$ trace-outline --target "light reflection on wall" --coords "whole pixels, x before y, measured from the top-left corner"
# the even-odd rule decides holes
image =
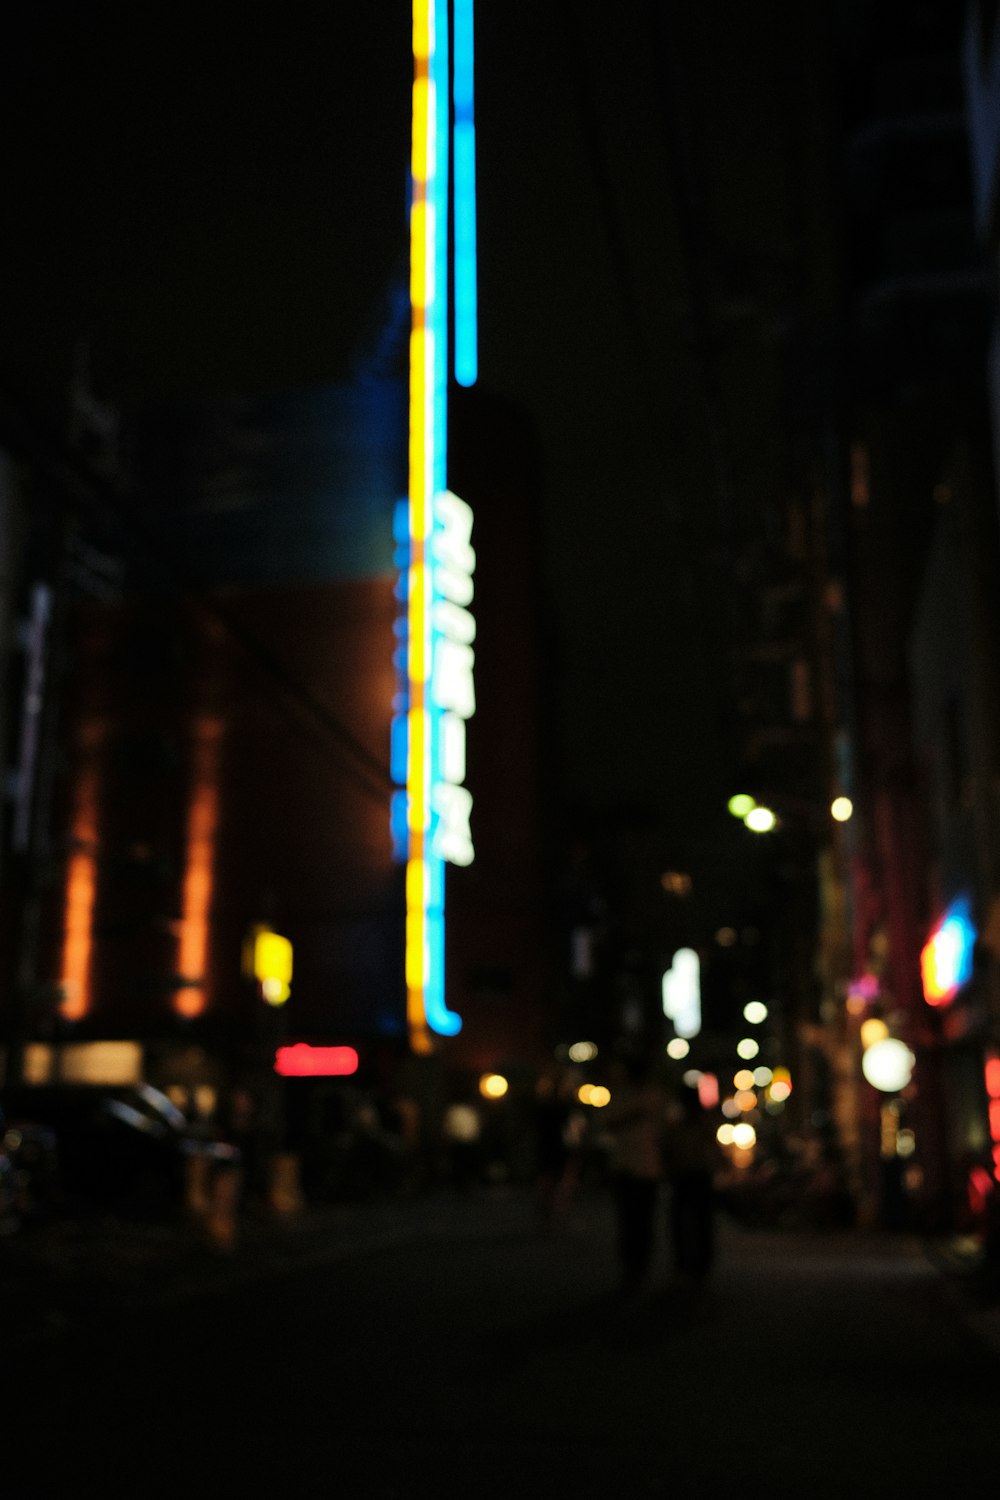
[[[203,1013],[209,1001],[207,989],[210,921],[215,879],[215,864],[219,799],[218,773],[222,730],[219,720],[204,718],[195,725],[192,759],[192,777],[186,827],[184,865],[181,896],[181,916],[176,973],[189,983],[177,991],[173,1007],[181,1017],[193,1018]]]
[[[58,1012],[66,1021],[79,1021],[89,1013],[91,1006],[91,964],[93,944],[94,911],[97,891],[97,861],[98,827],[97,819],[98,775],[93,759],[101,731],[93,726],[85,734],[84,743],[91,760],[80,769],[74,784],[70,834],[72,852],[68,860],[64,901],[63,936],[59,981],[62,994]]]

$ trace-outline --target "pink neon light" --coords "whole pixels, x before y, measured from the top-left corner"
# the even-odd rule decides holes
[[[718,1105],[720,1096],[718,1079],[716,1075],[709,1073],[702,1073],[698,1078],[697,1090],[701,1106],[706,1109],[713,1109]]]
[[[347,1046],[316,1047],[302,1042],[281,1047],[276,1051],[275,1070],[279,1075],[288,1077],[325,1076],[346,1076],[357,1072],[360,1057],[354,1048]]]
[[[880,987],[878,976],[866,973],[850,982],[848,989],[849,995],[866,1001],[874,999],[878,996]]]

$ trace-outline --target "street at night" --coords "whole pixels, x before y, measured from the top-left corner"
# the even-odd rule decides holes
[[[541,1230],[531,1194],[508,1188],[434,1193],[416,1202],[355,1205],[270,1230],[266,1243],[248,1243],[231,1262],[169,1255],[147,1243],[142,1276],[137,1248],[86,1274],[60,1320],[28,1326],[7,1346],[4,1500],[55,1500],[82,1491],[126,1495],[341,1495],[356,1500],[615,1494],[628,1498],[723,1494],[753,1486],[798,1497],[968,1494],[992,1463],[1000,1382],[1000,1328],[912,1236],[744,1228],[726,1220],[711,1285],[696,1291],[672,1279],[661,1235],[650,1289],[632,1301],[617,1291],[610,1200],[596,1188],[580,1198],[559,1230]]]
[[[0,1424],[0,1500],[342,1497],[346,1500],[990,1496],[997,1490],[1000,1321],[1000,28],[990,0],[621,0],[282,0],[33,0],[0,18]]]

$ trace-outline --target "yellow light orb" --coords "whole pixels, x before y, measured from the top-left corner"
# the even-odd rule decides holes
[[[771,1083],[769,1090],[769,1096],[772,1101],[777,1102],[783,1102],[790,1096],[791,1090],[791,1085],[787,1082],[781,1079],[777,1079]]]
[[[760,1050],[759,1045],[755,1039],[751,1038],[744,1038],[739,1041],[736,1048],[737,1053],[739,1057],[745,1060],[749,1060],[757,1056]]]
[[[611,1093],[609,1089],[602,1085],[594,1085],[591,1091],[589,1102],[592,1107],[597,1108],[602,1108],[608,1105],[611,1100]]]
[[[738,1105],[741,1111],[748,1112],[757,1107],[757,1097],[755,1092],[751,1090],[742,1090],[735,1095],[735,1101]]]
[[[733,1081],[734,1087],[738,1090],[746,1090],[752,1087],[754,1082],[754,1075],[749,1069],[742,1069],[734,1075]]]
[[[847,822],[853,814],[853,804],[850,798],[843,796],[839,796],[833,800],[830,809],[831,816],[838,822]]]
[[[688,1056],[690,1049],[690,1045],[688,1041],[682,1038],[673,1038],[666,1046],[667,1055],[674,1060],[681,1060]]]
[[[860,1029],[860,1038],[862,1047],[866,1049],[889,1036],[889,1028],[883,1019],[871,1017],[862,1022]]]
[[[733,1127],[733,1142],[739,1149],[748,1149],[756,1143],[756,1132],[753,1126],[746,1122],[741,1122]]]
[[[479,1091],[484,1098],[497,1099],[502,1097],[508,1092],[509,1084],[507,1079],[499,1074],[489,1073],[482,1076],[479,1082]]]
[[[766,1005],[759,1001],[751,1001],[744,1007],[743,1014],[745,1019],[751,1024],[760,1024],[768,1017],[768,1009]]]
[[[719,1143],[724,1146],[728,1146],[733,1144],[735,1127],[729,1123],[724,1123],[717,1128],[716,1137]]]

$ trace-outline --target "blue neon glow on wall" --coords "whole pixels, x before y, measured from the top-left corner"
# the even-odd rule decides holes
[[[960,898],[949,907],[938,933],[939,946],[944,956],[946,972],[943,977],[953,990],[959,989],[971,979],[973,971],[974,946],[977,934],[971,916],[970,906],[966,899]]]
[[[454,172],[454,364],[456,382],[467,387],[475,384],[478,373],[477,245],[474,101],[474,61],[473,0],[454,0],[453,133]]]

